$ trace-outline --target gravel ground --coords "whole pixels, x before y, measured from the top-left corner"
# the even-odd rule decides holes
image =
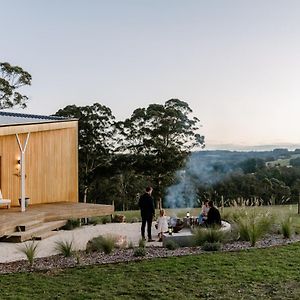
[[[83,251],[77,251],[73,257],[67,258],[57,254],[45,257],[36,258],[33,267],[30,267],[26,259],[4,263],[0,263],[0,274],[33,271],[40,271],[52,273],[56,273],[66,268],[80,266],[95,265],[113,263],[117,263],[165,257],[175,256],[192,255],[204,253],[204,251],[199,247],[191,247],[179,248],[175,250],[169,250],[165,248],[162,248],[161,243],[147,243],[146,254],[144,257],[135,257],[133,254],[135,249],[115,249],[112,253],[107,255],[100,252],[90,253],[88,254]],[[273,235],[265,238],[257,243],[256,248],[263,248],[281,245],[284,245],[300,241],[300,236],[296,235],[291,239],[285,239],[277,235]],[[234,242],[222,245],[221,251],[238,251],[252,248],[248,242]],[[108,224],[106,225],[100,225],[102,229],[101,232],[103,235],[103,226],[108,229],[107,225],[114,225],[113,227],[123,226],[138,229],[140,224]],[[135,237],[132,235],[130,240],[136,245],[139,239],[139,230],[137,234],[135,231]],[[85,228],[84,233],[87,230],[91,230],[91,228]],[[99,233],[99,227],[96,231]],[[130,227],[129,225],[135,225]],[[119,229],[117,232],[120,233]]]

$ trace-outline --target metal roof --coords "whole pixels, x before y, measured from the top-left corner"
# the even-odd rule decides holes
[[[0,110],[0,126],[17,125],[27,124],[42,123],[54,122],[65,121],[70,121],[75,119],[73,119],[56,116],[48,116],[29,114],[18,113],[6,112],[1,112]]]

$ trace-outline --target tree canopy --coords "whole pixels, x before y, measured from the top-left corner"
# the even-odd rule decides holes
[[[17,90],[23,86],[31,85],[31,80],[32,78],[30,74],[22,69],[21,67],[17,66],[13,66],[6,62],[2,62],[4,63],[0,63],[0,109],[10,108],[16,106],[23,108],[25,108],[28,97],[22,94]]]
[[[90,106],[82,106],[70,105],[58,111],[55,115],[60,116],[79,119],[79,129],[78,133],[79,139],[79,179],[80,189],[84,196],[84,202],[86,202],[89,189],[95,182],[96,177],[107,169],[110,163],[111,156],[114,151],[116,139],[115,134],[115,118],[109,108],[98,103],[95,103]]]
[[[173,179],[175,171],[182,167],[187,156],[194,147],[204,147],[204,137],[198,133],[200,126],[199,118],[191,117],[192,110],[187,103],[178,99],[171,99],[162,104],[151,104],[146,108],[139,108],[134,111],[131,117],[118,124],[123,136],[123,149],[136,156],[136,161],[135,168],[142,170],[144,174],[151,175],[159,199],[161,199],[162,188],[170,183]]]

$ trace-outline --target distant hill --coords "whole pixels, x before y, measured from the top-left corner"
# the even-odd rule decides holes
[[[229,144],[208,144],[206,147],[207,150],[221,150],[240,151],[272,151],[273,149],[280,148],[285,148],[291,151],[295,150],[296,148],[300,149],[300,144],[288,143],[278,143],[280,144],[275,144],[255,145],[249,145]]]

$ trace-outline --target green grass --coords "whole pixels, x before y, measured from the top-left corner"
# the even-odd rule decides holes
[[[276,205],[270,206],[248,207],[243,207],[243,209],[250,210],[254,209],[259,211],[263,213],[268,211],[273,214],[293,214],[299,217],[299,225],[300,223],[300,217],[297,213],[297,204],[291,204],[293,205],[287,204],[289,205]],[[173,216],[175,215],[181,218],[186,216],[186,212],[190,212],[190,215],[198,217],[201,211],[201,208],[182,208],[178,209],[166,209],[166,216]],[[130,223],[132,219],[136,219],[137,218],[141,219],[139,210],[133,210],[129,211],[116,211],[115,214],[121,214],[126,216],[126,222]],[[237,211],[241,209],[240,207],[225,207],[223,214],[221,211],[221,215],[226,217],[230,217]],[[159,210],[156,210],[156,216],[159,216]]]
[[[176,257],[137,262],[77,268],[49,273],[25,273],[4,275],[0,276],[1,294],[1,299],[62,299],[208,299],[300,299],[299,273],[300,257],[300,243],[292,245],[266,249],[254,249],[240,252],[224,253],[210,253],[194,256]]]

